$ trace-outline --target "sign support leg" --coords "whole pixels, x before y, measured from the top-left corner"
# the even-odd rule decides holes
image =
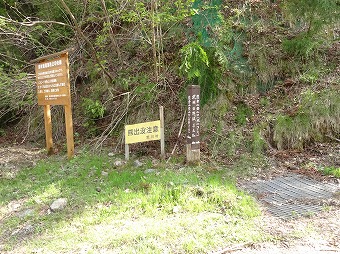
[[[52,129],[52,123],[51,114],[50,105],[44,105],[44,116],[45,128],[46,144],[47,154],[49,155],[53,154],[53,146]]]
[[[71,106],[71,102],[69,105],[65,105],[64,107],[65,115],[66,135],[67,139],[67,149],[68,159],[70,159],[73,157],[74,153],[74,147],[73,128],[72,113]]]
[[[128,161],[129,159],[129,145],[127,144],[125,144],[125,160]]]
[[[160,113],[160,133],[161,137],[160,141],[161,145],[161,159],[165,160],[165,145],[164,128],[164,110],[163,106],[161,106],[159,107]]]

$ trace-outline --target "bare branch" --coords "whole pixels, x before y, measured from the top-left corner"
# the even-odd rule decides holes
[[[112,76],[106,69],[98,58],[97,53],[96,55],[96,50],[93,45],[90,41],[84,34],[80,28],[80,27],[76,19],[71,11],[67,5],[64,0],[60,0],[60,1],[68,15],[70,15],[71,18],[73,23],[74,23],[74,29],[75,29],[77,34],[83,38],[88,45],[89,45],[92,52],[93,57],[94,57],[97,64],[98,64],[105,74],[110,80],[111,83],[113,81],[113,77]]]
[[[3,19],[5,22],[14,24],[22,26],[30,27],[41,24],[56,24],[69,27],[73,27],[70,25],[62,22],[54,21],[39,21],[41,20],[33,21],[29,21],[21,22],[11,19],[5,17],[0,15],[0,19]]]
[[[115,40],[113,30],[111,25],[109,24],[111,23],[110,20],[109,14],[107,10],[106,5],[104,0],[101,0],[101,5],[102,3],[103,10],[105,14],[106,21],[110,27],[109,28],[109,36],[112,43],[113,47],[116,51],[119,62],[122,63],[121,56],[121,55],[117,41]]]

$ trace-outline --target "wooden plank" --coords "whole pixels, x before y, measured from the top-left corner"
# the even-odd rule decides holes
[[[67,149],[68,159],[71,159],[74,155],[74,142],[73,127],[71,99],[70,92],[69,73],[69,68],[68,53],[65,53],[66,63],[66,72],[68,76],[67,81],[67,86],[69,90],[68,93],[69,94],[68,99],[69,100],[67,104],[67,105],[64,106],[65,114],[65,118],[67,145]]]
[[[47,154],[49,155],[53,154],[54,150],[53,151],[53,146],[52,127],[52,123],[51,114],[50,105],[45,105],[44,108],[44,116],[45,128],[46,144]]]
[[[66,53],[61,55],[57,58],[50,60],[44,60],[39,62],[35,64],[36,79],[38,100],[38,105],[68,105],[70,102],[69,98],[70,96],[69,71],[68,54]]]
[[[161,106],[159,107],[160,113],[160,130],[161,134],[160,132],[161,137],[160,141],[161,145],[161,159],[165,160],[165,144],[164,127],[164,110],[163,106]]]
[[[68,159],[70,159],[73,157],[74,153],[74,142],[73,127],[72,114],[71,105],[66,105],[64,106],[65,114],[65,123],[66,131],[67,145],[67,149]]]

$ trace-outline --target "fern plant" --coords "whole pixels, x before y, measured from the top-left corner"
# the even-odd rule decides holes
[[[201,103],[202,105],[206,104],[210,99],[216,98],[219,92],[218,85],[220,81],[222,76],[220,67],[218,62],[221,57],[216,57],[217,52],[215,48],[205,48],[197,42],[192,42],[182,48],[180,52],[182,56],[182,62],[180,68],[180,73],[184,76],[192,83],[200,86],[201,90]]]
[[[180,52],[182,56],[182,63],[180,67],[181,74],[186,76],[189,80],[193,80],[196,78],[202,77],[203,74],[204,76],[204,72],[209,66],[209,60],[206,51],[202,48],[204,47],[200,46],[198,42],[192,42],[182,48]]]

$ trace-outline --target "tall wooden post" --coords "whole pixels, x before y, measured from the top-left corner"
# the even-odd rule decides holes
[[[189,86],[187,95],[188,101],[188,122],[187,145],[187,162],[190,164],[200,164],[200,86]]]
[[[51,114],[50,105],[44,105],[44,116],[45,130],[46,144],[47,154],[49,155],[53,154],[54,150],[53,147],[52,128],[52,123]]]
[[[160,132],[161,138],[160,136],[161,150],[161,159],[165,160],[165,144],[164,127],[164,110],[163,106],[161,106],[159,107],[160,115]]]
[[[124,132],[125,146],[125,160],[128,161],[129,159],[129,143],[128,145],[126,138],[127,140],[126,135],[126,128],[127,128],[125,125]]]
[[[66,105],[64,106],[65,116],[65,123],[66,131],[67,145],[67,149],[68,159],[70,159],[73,157],[74,153],[74,146],[73,129],[72,112],[71,105]]]
[[[68,53],[65,53],[64,55],[66,63],[66,72],[69,92],[68,101],[68,102],[65,106],[64,104],[65,120],[66,133],[67,143],[67,149],[68,159],[72,158],[74,154],[74,140],[73,129],[72,110],[71,97],[70,93],[69,70],[69,66]]]

